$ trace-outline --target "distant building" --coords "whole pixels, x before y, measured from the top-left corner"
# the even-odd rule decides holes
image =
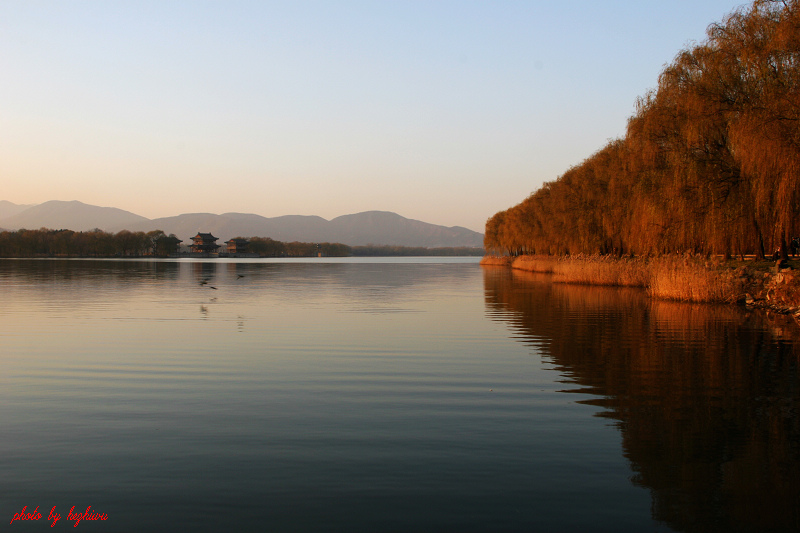
[[[221,246],[215,243],[218,239],[210,233],[199,233],[194,237],[192,237],[193,244],[189,245],[191,253],[204,254],[216,254]]]
[[[249,253],[248,246],[249,248],[249,242],[247,239],[235,238],[228,241],[224,241],[227,247],[227,253],[232,254],[245,254]]]

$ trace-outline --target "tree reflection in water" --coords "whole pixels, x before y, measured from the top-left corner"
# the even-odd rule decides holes
[[[697,305],[652,300],[637,290],[555,284],[545,275],[489,268],[484,270],[486,303],[490,315],[507,323],[521,341],[537,346],[575,388],[565,391],[595,396],[583,401],[604,407],[603,416],[615,421],[622,435],[623,451],[635,473],[632,482],[651,491],[653,518],[682,531],[800,531],[800,382],[798,371],[800,348],[795,324],[732,306]]]

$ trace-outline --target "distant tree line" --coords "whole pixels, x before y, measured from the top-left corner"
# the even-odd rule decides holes
[[[43,228],[35,230],[0,231],[0,257],[167,257],[176,253],[181,242],[174,234],[166,235],[163,231],[135,232],[124,230],[117,233],[109,233],[98,229],[84,232],[61,229],[57,230]],[[483,255],[483,249],[467,248],[426,248],[391,246],[359,246],[353,247],[339,243],[323,243],[283,242],[264,237],[250,237],[249,242],[249,251],[263,257],[314,257],[320,255],[328,257],[363,256],[380,256]]]
[[[364,246],[357,246],[351,247],[352,255],[357,256],[481,256],[485,253],[483,248],[465,247],[443,247],[431,248],[417,247],[395,246],[385,246],[368,245]]]
[[[800,195],[800,0],[757,0],[707,28],[708,40],[680,52],[660,75],[657,86],[637,101],[635,114],[629,119],[625,138],[613,140],[588,159],[542,187],[519,204],[492,216],[486,223],[485,249],[506,254],[653,254],[681,252],[766,255],[779,247],[785,258],[789,241],[798,234]]]
[[[0,257],[132,257],[147,256],[164,257],[174,254],[180,241],[174,234],[166,235],[161,229],[148,232],[133,232],[125,230],[113,234],[98,229],[84,232],[78,232],[64,229],[56,230],[43,228],[35,230],[0,231]]]
[[[331,257],[340,257],[352,255],[349,246],[339,243],[315,243],[293,242],[287,243],[264,237],[252,237],[247,239],[249,242],[248,248],[250,252],[255,253],[262,257],[312,257],[320,255]]]
[[[248,250],[262,257],[311,257],[319,255],[330,257],[363,256],[480,256],[484,254],[483,248],[461,247],[442,247],[432,248],[389,245],[377,245],[351,246],[339,243],[323,243],[283,242],[264,237],[251,237],[245,239],[249,241]]]

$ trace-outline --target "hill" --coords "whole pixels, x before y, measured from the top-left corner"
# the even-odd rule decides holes
[[[136,225],[149,219],[117,208],[95,206],[76,201],[49,201],[44,203],[26,208],[12,215],[0,219],[0,227],[11,229],[37,229],[43,227],[54,229],[70,229],[76,231],[85,231],[97,228],[105,230],[111,227],[123,227],[127,225]]]
[[[117,227],[112,230],[126,229],[141,231],[160,229],[186,240],[199,231],[209,232],[223,240],[239,236],[248,237],[257,236],[268,237],[285,242],[337,242],[353,246],[372,244],[426,247],[454,247],[458,246],[481,247],[484,235],[462,227],[447,227],[405,218],[395,213],[379,211],[368,211],[361,213],[341,216],[329,221],[317,216],[291,215],[269,218],[254,214],[228,213],[218,215],[207,213],[184,214],[172,217],[160,218],[125,228]]]
[[[329,223],[331,234],[336,237],[331,242],[340,242],[351,245],[383,244],[405,246],[444,247],[449,246],[466,246],[483,247],[483,235],[463,227],[447,227],[405,218],[395,213],[380,211],[368,211],[361,213],[341,216],[334,219]]]
[[[0,220],[13,216],[33,206],[31,205],[20,205],[4,200],[0,200]]]

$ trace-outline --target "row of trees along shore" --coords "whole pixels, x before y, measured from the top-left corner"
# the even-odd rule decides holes
[[[63,229],[57,230],[43,228],[35,230],[0,231],[0,257],[166,257],[174,255],[181,240],[173,234],[167,235],[161,230],[146,232],[133,232],[125,230],[113,234],[100,230],[81,232]],[[313,257],[319,254],[330,257],[359,256],[424,256],[483,255],[483,250],[478,248],[429,248],[394,246],[350,246],[339,243],[321,243],[283,242],[264,237],[253,237],[249,239],[249,251],[263,257]]]
[[[519,204],[492,216],[486,223],[485,250],[502,254],[635,254],[694,253],[730,255],[755,254],[761,258],[779,248],[785,259],[789,240],[798,234],[798,211],[800,207],[800,0],[757,0],[709,26],[706,40],[681,51],[659,76],[657,86],[637,101],[635,113],[629,120],[624,138],[613,140],[589,158],[543,186]]]
[[[109,257],[120,256],[124,257],[147,256],[165,257],[173,254],[181,241],[173,234],[167,235],[161,230],[146,232],[133,232],[124,230],[115,234],[106,232],[99,229],[85,232],[78,232],[65,229],[55,230],[44,228],[35,230],[0,231],[0,257]]]

